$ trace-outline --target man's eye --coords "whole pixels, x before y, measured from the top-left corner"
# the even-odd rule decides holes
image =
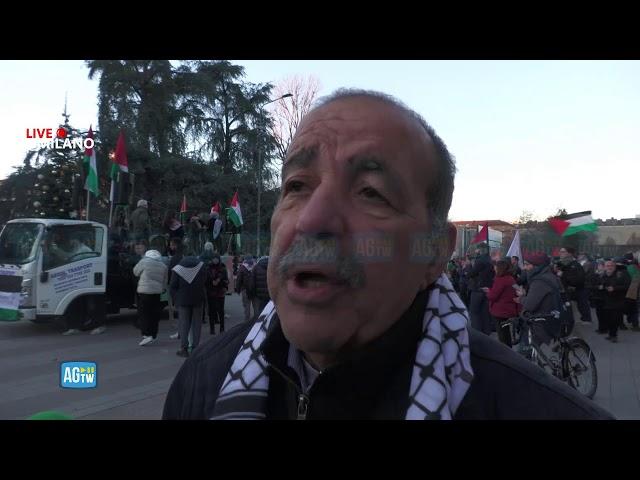
[[[294,180],[287,183],[285,187],[285,194],[290,193],[297,193],[303,190],[304,184],[303,182]]]
[[[371,187],[366,187],[359,191],[365,198],[372,200],[379,201],[384,203],[389,204],[388,200],[378,192],[378,191]]]

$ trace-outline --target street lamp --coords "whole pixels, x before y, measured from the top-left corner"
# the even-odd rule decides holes
[[[258,154],[258,169],[257,173],[258,177],[258,185],[257,208],[257,227],[256,225],[257,233],[256,237],[257,241],[257,254],[258,260],[260,257],[260,235],[261,213],[261,164],[262,148],[259,147]],[[260,106],[260,111],[267,105],[286,98],[294,96],[290,93],[287,93],[276,99],[268,101]]]

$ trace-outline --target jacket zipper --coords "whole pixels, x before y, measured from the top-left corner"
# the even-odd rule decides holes
[[[300,393],[298,396],[297,419],[298,420],[306,420],[308,410],[309,402],[309,397],[304,394]]]
[[[276,367],[272,365],[269,366],[278,373],[282,377],[291,384],[293,385],[297,393],[297,416],[296,420],[306,420],[307,417],[310,400],[309,396],[302,392],[298,385],[280,370]]]

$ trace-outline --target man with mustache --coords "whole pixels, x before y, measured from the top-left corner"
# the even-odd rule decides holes
[[[299,126],[283,166],[281,196],[272,217],[268,287],[272,300],[253,323],[240,325],[201,348],[183,366],[168,392],[163,419],[611,419],[607,412],[491,338],[468,328],[468,313],[443,272],[455,245],[456,230],[447,220],[453,192],[455,164],[444,143],[419,115],[386,94],[348,90],[335,93],[308,113]]]

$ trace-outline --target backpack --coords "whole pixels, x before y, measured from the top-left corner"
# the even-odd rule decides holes
[[[543,278],[539,278],[535,280],[541,281],[550,287],[555,298],[554,301],[554,311],[559,312],[559,316],[555,319],[551,319],[545,323],[545,328],[548,334],[554,338],[565,337],[571,334],[575,324],[571,304],[565,292],[556,286],[553,286],[550,282]]]

